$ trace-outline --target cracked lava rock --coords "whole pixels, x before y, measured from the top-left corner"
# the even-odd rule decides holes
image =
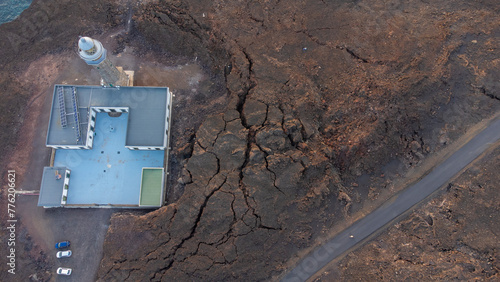
[[[457,139],[470,127],[499,110],[500,30],[500,9],[497,0],[467,1],[364,1],[280,0],[204,1],[194,0],[138,1],[130,4],[123,0],[77,2],[66,0],[54,11],[54,16],[75,8],[87,18],[76,17],[69,30],[66,17],[53,16],[49,25],[42,28],[34,25],[22,43],[28,43],[23,61],[15,61],[16,56],[1,56],[0,84],[3,97],[1,127],[4,132],[18,130],[21,117],[12,108],[22,108],[28,97],[8,93],[22,93],[20,83],[10,73],[18,72],[39,56],[40,50],[50,50],[55,54],[72,49],[71,43],[53,45],[67,37],[102,32],[107,28],[127,25],[127,7],[134,8],[130,33],[120,35],[115,53],[119,54],[128,45],[141,47],[136,56],[156,57],[158,61],[179,58],[195,58],[210,75],[213,85],[208,85],[195,97],[186,98],[189,91],[178,90],[172,128],[168,205],[147,214],[117,213],[112,216],[97,277],[101,281],[221,281],[225,280],[254,281],[274,279],[293,266],[301,256],[323,236],[334,231],[354,213],[401,187],[393,187],[392,180]],[[473,252],[480,247],[450,243],[444,249],[460,248],[464,252]],[[5,145],[13,146],[15,134],[5,134],[0,137]],[[482,268],[464,258],[463,267],[475,271]],[[2,26],[2,30],[16,35],[17,24]],[[429,271],[448,265],[442,260],[434,260]],[[2,50],[11,49],[9,41],[1,41]],[[401,263],[414,259],[407,252]],[[488,278],[491,272],[473,277]],[[441,252],[445,258],[454,252]]]
[[[138,31],[150,42],[169,52],[176,52],[170,39],[177,38],[173,43],[193,42],[214,51],[208,56],[224,71],[227,100],[226,109],[217,114],[204,118],[187,148],[172,153],[183,167],[178,174],[179,181],[173,183],[182,194],[177,201],[149,214],[138,216],[119,214],[112,217],[104,248],[105,255],[98,273],[99,280],[221,281],[226,280],[255,281],[275,278],[292,266],[298,252],[312,245],[324,228],[331,228],[390,187],[390,181],[380,175],[385,165],[394,162],[406,168],[416,165],[427,155],[442,148],[455,139],[467,128],[498,110],[498,59],[499,6],[493,1],[434,1],[431,5],[418,1],[192,1],[186,0],[144,4],[135,16]],[[350,185],[363,176],[368,176],[370,184]]]

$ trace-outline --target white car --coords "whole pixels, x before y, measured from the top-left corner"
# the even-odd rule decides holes
[[[56,272],[58,273],[56,274],[63,275],[71,275],[72,270],[71,268],[67,268],[59,267]]]
[[[70,250],[66,250],[68,251],[61,251],[57,252],[56,256],[57,258],[61,258],[70,257],[72,255],[72,251]]]

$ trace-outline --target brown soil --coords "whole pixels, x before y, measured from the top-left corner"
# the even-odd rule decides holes
[[[17,19],[0,27],[0,33],[3,39],[0,43],[1,56],[0,85],[2,101],[0,105],[0,127],[2,132],[0,136],[1,152],[2,187],[6,187],[7,169],[16,171],[16,189],[21,190],[38,190],[41,177],[41,169],[48,159],[49,151],[44,146],[45,131],[40,126],[46,127],[46,123],[41,123],[42,119],[46,121],[48,117],[47,102],[51,87],[63,71],[70,58],[69,54],[74,47],[66,38],[75,38],[81,32],[102,28],[103,21],[99,21],[99,17],[93,13],[97,10],[104,10],[104,5],[89,6],[82,3],[71,3],[67,1],[36,1]],[[16,275],[7,272],[8,267],[2,258],[0,281],[27,281],[31,279],[38,279],[47,281],[53,276],[52,261],[47,255],[47,248],[43,231],[37,227],[51,228],[42,224],[34,224],[30,219],[37,217],[36,208],[32,206],[25,209],[22,203],[26,196],[18,196],[15,204],[16,218]],[[1,241],[6,243],[7,190],[2,188],[0,203],[4,210],[0,213],[1,223]],[[73,10],[75,15],[68,24],[68,16]],[[82,21],[93,20],[96,22],[82,25]],[[7,248],[6,244],[2,248],[2,255]]]
[[[97,275],[100,280],[265,280],[279,275],[324,234],[329,233],[383,195],[397,191],[392,182],[429,155],[442,149],[455,140],[471,126],[492,115],[499,109],[499,7],[494,0],[469,3],[446,1],[400,3],[383,1],[175,1],[59,1],[39,0],[17,20],[0,27],[9,40],[0,42],[1,57],[0,86],[2,90],[0,125],[2,134],[2,168],[19,170],[20,180],[30,179],[35,187],[38,177],[30,178],[31,172],[44,164],[30,165],[31,157],[44,151],[33,145],[37,137],[36,123],[53,83],[89,83],[98,79],[95,73],[87,71],[83,82],[76,71],[87,66],[73,55],[77,35],[98,36],[115,57],[116,63],[136,70],[136,85],[168,85],[175,94],[168,186],[168,206],[148,214],[114,214],[105,242],[104,255]],[[35,263],[35,257],[20,252],[21,260],[40,277],[50,277],[51,264]],[[51,12],[43,26],[28,20],[48,7]],[[74,66],[71,72],[61,67],[66,64]],[[135,242],[124,247],[123,241]]]
[[[181,160],[182,170],[172,174],[178,177],[174,190],[184,192],[178,201],[151,214],[138,217],[114,215],[105,244],[105,256],[98,274],[101,279],[204,280],[263,280],[278,275],[288,267],[296,254],[310,246],[320,235],[333,229],[354,212],[359,211],[387,190],[394,193],[393,181],[428,155],[441,149],[461,135],[470,126],[495,112],[498,107],[495,92],[496,61],[492,61],[498,25],[486,19],[494,16],[489,3],[471,4],[440,2],[431,5],[372,2],[336,3],[317,1],[248,1],[243,4],[219,1],[202,3],[172,1],[160,4],[152,3],[145,5],[143,14],[135,16],[137,30],[157,48],[178,55],[175,45],[186,44],[186,51],[206,61],[204,52],[195,48],[199,43],[210,51],[209,57],[217,62],[229,56],[224,70],[229,103],[224,112],[206,119],[195,131],[194,140],[182,147],[174,147],[173,160]],[[116,242],[123,237],[141,241],[137,246],[125,249]]]

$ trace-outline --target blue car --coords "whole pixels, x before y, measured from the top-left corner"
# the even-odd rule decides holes
[[[66,248],[70,246],[70,241],[61,241],[63,242],[56,243],[55,246],[56,249],[61,249]]]

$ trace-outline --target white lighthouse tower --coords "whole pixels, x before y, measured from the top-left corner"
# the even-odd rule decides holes
[[[105,49],[100,41],[87,37],[80,37],[78,44],[79,50],[78,48],[79,55],[87,64],[93,66],[99,73],[104,81],[104,85],[112,87],[119,86],[131,86],[131,77],[120,68],[114,67],[112,63],[107,57],[107,50]]]

